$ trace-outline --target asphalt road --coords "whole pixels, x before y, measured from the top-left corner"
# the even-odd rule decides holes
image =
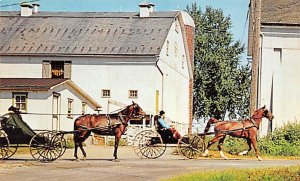
[[[219,158],[202,158],[195,160],[184,159],[178,155],[171,155],[172,149],[168,149],[166,153],[161,157],[155,160],[141,159],[137,157],[131,147],[120,147],[119,154],[120,162],[112,162],[112,155],[113,147],[87,146],[86,148],[88,155],[87,160],[74,161],[73,156],[73,150],[67,150],[63,157],[51,163],[40,163],[33,160],[32,159],[29,153],[27,154],[13,156],[13,158],[0,163],[0,180],[10,181],[11,180],[20,180],[24,181],[31,180],[49,180],[53,181],[64,180],[89,180],[87,181],[99,180],[103,181],[108,180],[112,181],[117,180],[123,181],[158,180],[162,178],[166,178],[181,174],[202,170],[215,170],[231,168],[257,168],[279,166],[283,166],[300,165],[300,160],[271,160],[257,161],[255,158],[251,159],[243,159],[241,158],[226,160]]]

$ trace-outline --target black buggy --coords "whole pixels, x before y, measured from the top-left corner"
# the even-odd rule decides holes
[[[154,125],[155,129],[144,130],[138,133],[135,137],[133,143],[133,148],[135,152],[140,158],[144,158],[155,159],[161,156],[165,153],[167,147],[177,147],[177,152],[182,156],[191,159],[195,159],[199,157],[204,151],[205,147],[205,135],[189,134],[185,135],[179,140],[174,138],[170,130],[164,129],[159,125],[158,120],[158,114],[154,118]]]
[[[50,162],[55,160],[64,154],[66,147],[66,141],[63,136],[63,135],[58,132],[54,131],[45,131],[37,133],[30,128],[23,120],[18,109],[12,107],[8,110],[11,112],[0,116],[0,159],[7,159],[13,156],[16,152],[19,147],[29,147],[30,152],[33,158],[39,161],[46,162]]]

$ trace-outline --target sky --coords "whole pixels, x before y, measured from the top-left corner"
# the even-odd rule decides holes
[[[233,26],[230,30],[234,36],[235,40],[239,40],[247,46],[247,36],[248,29],[246,20],[247,16],[249,1],[251,0],[149,0],[146,2],[151,2],[155,4],[156,11],[163,11],[182,10],[186,9],[187,5],[191,6],[195,1],[204,11],[206,6],[211,6],[216,9],[222,9],[225,15],[226,16],[230,16],[233,24]],[[98,12],[139,12],[138,4],[146,0],[41,0],[36,2],[41,5],[40,7],[40,11],[65,11]],[[25,1],[26,0],[0,0],[0,11],[20,11],[20,6],[18,5],[4,6],[7,5],[18,3]],[[246,52],[241,57],[241,62],[247,62]]]

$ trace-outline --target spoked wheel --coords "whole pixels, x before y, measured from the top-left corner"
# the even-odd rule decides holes
[[[39,161],[44,162],[50,162],[55,160],[61,156],[64,151],[65,148],[63,143],[61,137],[56,135],[55,132],[54,132],[48,131],[50,132],[42,132],[34,136],[31,140],[29,144],[30,150],[30,152],[33,158]]]
[[[5,159],[7,156],[9,148],[9,141],[7,136],[5,132],[1,130],[0,133],[0,160]]]
[[[58,158],[59,158],[65,153],[67,146],[66,141],[63,134],[57,134],[55,135],[59,138],[57,139],[60,139],[62,148],[62,150]]]
[[[187,158],[191,159],[195,159],[199,157],[204,152],[205,146],[204,138],[194,134],[189,134],[182,137],[178,144],[178,150],[181,155]]]
[[[7,154],[4,159],[7,159],[11,157],[15,154],[18,149],[19,145],[17,144],[10,144],[10,145],[7,151]]]
[[[166,144],[164,144],[161,137],[158,132],[150,130],[144,130],[136,135],[133,142],[133,148],[136,154],[141,158],[145,158],[154,159],[159,157],[163,155],[166,150]]]

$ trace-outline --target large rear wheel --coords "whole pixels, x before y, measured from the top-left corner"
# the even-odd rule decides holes
[[[136,154],[141,158],[146,158],[153,159],[157,158],[161,156],[165,153],[166,149],[166,144],[164,144],[161,137],[158,132],[150,130],[145,130],[137,134],[133,142],[133,148]]]
[[[7,156],[9,149],[9,142],[8,138],[6,134],[3,130],[0,130],[0,160],[5,159]]]
[[[18,149],[19,145],[17,144],[10,144],[10,145],[7,151],[7,154],[4,159],[7,159],[11,157],[15,154]]]

